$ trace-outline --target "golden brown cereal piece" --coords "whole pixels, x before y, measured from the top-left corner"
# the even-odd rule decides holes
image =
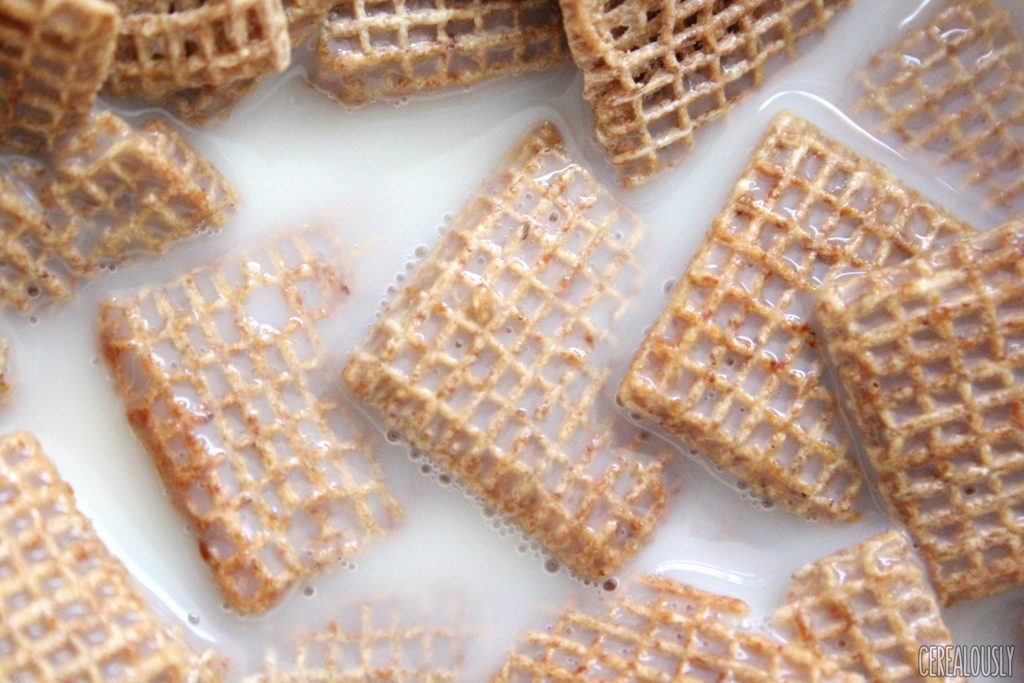
[[[777,117],[670,298],[667,306],[644,341],[618,391],[624,405],[694,447],[765,496],[804,517],[848,520],[858,516],[854,505],[863,477],[852,455],[848,432],[841,420],[833,394],[822,382],[824,366],[810,324],[815,292],[824,283],[847,273],[896,263],[950,237],[966,234],[969,228],[904,185],[888,171],[829,138],[809,124],[785,112]]]
[[[343,378],[356,395],[379,412],[384,422],[546,546],[547,550],[582,577],[603,578],[635,554],[663,514],[671,486],[668,449],[618,416],[608,395],[610,366],[621,350],[616,340],[638,288],[639,268],[631,256],[644,231],[642,224],[613,200],[604,188],[568,156],[556,127],[545,123],[531,132],[466,207],[375,325],[368,338],[350,356]]]
[[[991,0],[952,0],[929,24],[903,37],[897,45],[875,56],[857,76],[862,90],[856,107],[872,130],[887,142],[922,159],[954,185],[982,187],[991,203],[1011,217],[1024,211],[1024,54],[1021,39],[1006,12]]]
[[[824,31],[836,14],[847,6],[850,0],[691,0],[683,3],[678,0],[560,0],[572,55],[584,75],[584,96],[593,106],[597,138],[626,187],[640,185],[674,162],[693,144],[696,130],[727,113],[734,103],[761,85],[765,79],[795,57],[804,38]]]
[[[0,0],[0,145],[0,149],[7,148],[24,153],[45,151],[52,147],[57,138],[81,122],[90,111],[110,69],[118,26],[118,13],[115,7],[100,0]]]
[[[445,605],[435,605],[431,612],[411,619],[405,606],[396,600],[384,601],[372,600],[345,607],[346,618],[331,622],[327,629],[291,639],[290,649],[283,653],[272,647],[265,653],[263,673],[246,678],[246,683],[364,683],[378,681],[382,683],[455,683],[463,680],[462,667],[466,652],[466,630],[448,614],[439,614]]]
[[[201,554],[230,604],[243,613],[261,612],[274,605],[290,587],[348,556],[391,527],[401,511],[386,490],[376,455],[382,441],[353,408],[333,395],[325,378],[331,354],[323,335],[339,324],[339,309],[350,294],[337,263],[337,247],[325,233],[300,231],[187,276],[172,284],[104,304],[99,328],[102,349],[133,428],[154,459],[171,496],[196,531]]]
[[[0,288],[0,299],[23,311],[40,301],[67,298],[75,286],[102,268],[112,266],[140,253],[163,252],[171,243],[226,221],[226,212],[238,202],[233,189],[211,164],[189,147],[169,127],[152,121],[139,133],[108,111],[94,116],[74,136],[62,142],[53,155],[52,172],[33,169],[0,169]]]
[[[313,85],[349,106],[457,85],[467,85],[497,76],[517,74],[561,63],[568,58],[557,0],[477,0],[471,3],[460,0],[344,0],[333,8],[319,31],[316,43],[316,64],[310,79]]]
[[[114,94],[158,99],[184,89],[206,86],[226,86],[236,81],[283,70],[289,65],[291,48],[287,19],[281,0],[195,0],[183,7],[161,0],[149,3],[118,0],[124,14],[110,78],[106,87]]]
[[[820,293],[819,314],[828,349],[850,400],[848,407],[875,470],[884,499],[913,536],[943,604],[987,596],[1024,584],[1024,527],[1020,523],[1024,499],[1024,223],[1017,222],[922,255],[898,267],[836,282]]]
[[[108,682],[221,681],[223,663],[210,651],[200,656],[192,652],[178,633],[165,627],[152,613],[122,563],[107,550],[87,518],[77,510],[72,490],[60,477],[32,434],[21,433],[0,437],[0,679],[7,681],[73,681]]]
[[[259,82],[258,78],[239,80],[226,85],[191,88],[174,93],[168,97],[167,103],[187,121],[194,124],[202,125],[220,120],[228,115],[240,101],[251,93]],[[334,0],[284,0],[283,4],[288,20],[289,32],[292,48],[299,46],[320,23]]]
[[[776,614],[776,622],[796,642],[803,643],[821,656],[837,662],[844,671],[858,674],[875,683],[900,683],[919,679],[920,652],[923,645],[952,645],[951,636],[941,616],[934,592],[917,563],[906,537],[901,531],[889,531],[802,567],[794,574],[785,605]]]
[[[525,643],[512,653],[491,683],[583,683],[614,680],[641,683],[672,683],[678,681],[742,681],[746,683],[776,683],[780,681],[860,681],[859,677],[839,673],[835,665],[800,645],[784,643],[740,624],[750,610],[742,601],[685,586],[664,577],[642,575],[602,613],[572,609],[566,611],[552,628],[526,633]]]

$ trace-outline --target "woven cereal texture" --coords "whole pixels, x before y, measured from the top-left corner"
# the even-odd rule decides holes
[[[236,81],[284,70],[290,62],[291,41],[289,37],[287,16],[280,0],[221,0],[185,2],[181,6],[169,1],[138,2],[134,0],[117,0],[123,15],[113,65],[106,89],[115,94],[159,99],[183,89],[207,86],[226,86]]]
[[[111,65],[118,26],[118,14],[114,7],[99,0],[1,0],[0,5],[0,97],[0,148],[23,153],[33,153],[50,149],[57,139],[84,119],[92,107]]]
[[[226,221],[228,211],[238,202],[233,189],[208,161],[186,145],[174,131],[159,122],[151,122],[139,133],[108,111],[93,116],[79,131],[56,149],[50,171],[37,168],[0,170],[0,258],[6,266],[0,272],[0,298],[13,307],[24,311],[43,301],[68,298],[76,285],[101,269],[113,266],[141,253],[160,253],[173,243]]]
[[[954,185],[976,188],[993,210],[1009,219],[1024,210],[1024,54],[1021,39],[1005,11],[994,0],[958,0],[944,3],[945,7],[932,21],[902,37],[896,45],[873,57],[858,75],[860,87],[855,111],[879,137],[926,165]]]
[[[911,190],[883,168],[830,139],[809,124],[785,112],[776,117],[727,202],[669,298],[667,306],[644,341],[624,379],[618,395],[625,406],[692,446],[748,484],[753,491],[776,501],[803,517],[849,520],[857,516],[856,499],[863,480],[832,393],[824,382],[824,367],[810,323],[815,293],[823,284],[843,274],[897,263],[932,245],[966,233],[970,229]]]
[[[343,377],[355,394],[379,412],[383,420],[484,500],[502,511],[579,575],[590,578],[605,577],[635,553],[663,513],[671,486],[666,449],[615,415],[608,389],[609,369],[630,301],[636,294],[639,271],[631,255],[644,230],[587,172],[568,157],[556,128],[544,123],[515,148],[502,168],[469,203],[348,361]]]
[[[876,473],[884,499],[913,536],[943,604],[988,596],[1024,584],[1024,530],[1018,520],[1024,505],[1024,423],[1024,227],[1019,221],[926,254],[898,267],[835,283],[821,294],[819,313],[828,349],[849,398],[849,409]]]
[[[147,606],[121,562],[109,553],[88,520],[77,510],[71,487],[64,483],[32,435],[21,433],[0,437],[0,678],[6,681],[31,682],[71,681],[110,682],[221,681],[222,663],[211,653],[195,655],[178,635],[161,624]]]
[[[385,487],[377,456],[383,439],[363,423],[355,409],[334,396],[323,379],[333,361],[329,344],[349,292],[337,261],[338,248],[326,233],[301,229],[159,288],[104,305],[100,325],[101,345],[132,427],[154,459],[171,496],[197,533],[200,552],[231,606],[244,613],[267,611],[290,587],[358,551],[367,541],[389,530],[401,512]]]
[[[742,681],[746,683],[775,683],[779,681],[860,681],[837,671],[836,666],[799,645],[783,643],[740,624],[749,611],[747,605],[739,600],[691,588],[660,576],[642,576],[603,611],[567,610],[551,628],[526,633],[523,644],[514,649],[491,683],[513,683],[627,681],[634,683],[696,683],[700,681]]]
[[[248,677],[245,683],[363,683],[379,681],[383,683],[456,683],[463,680],[462,664],[466,654],[466,633],[442,605],[435,605],[431,612],[410,617],[408,606],[396,600],[368,600],[343,608],[347,618],[332,621],[325,630],[303,634],[293,639],[288,650],[269,649],[265,654],[262,673]]]
[[[584,74],[584,96],[593,106],[597,138],[627,187],[646,182],[660,170],[673,164],[693,143],[696,130],[727,113],[734,103],[763,84],[767,77],[796,57],[804,38],[822,33],[850,0],[742,0],[724,3],[720,0],[560,0],[572,55]]]
[[[923,646],[952,644],[951,636],[942,618],[935,594],[918,564],[906,536],[901,531],[889,531],[802,567],[794,574],[785,606],[775,614],[776,623],[797,642],[804,643],[822,656],[837,662],[844,671],[862,676],[864,680],[879,683],[901,683],[919,679],[920,653]]]
[[[468,85],[485,79],[545,68],[568,59],[557,0],[345,0],[332,9],[316,38],[316,65],[311,78],[312,84],[349,106],[459,85]]]

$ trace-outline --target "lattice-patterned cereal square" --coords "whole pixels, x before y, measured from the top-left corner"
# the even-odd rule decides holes
[[[922,255],[902,265],[837,282],[820,293],[819,314],[827,346],[849,397],[849,411],[860,431],[886,501],[913,536],[943,604],[990,595],[1024,584],[1024,430],[1020,420],[1024,402],[1024,227],[1013,223]]]
[[[643,232],[640,223],[616,203],[586,171],[569,158],[555,127],[544,123],[515,148],[502,169],[473,198],[348,361],[343,377],[355,394],[379,412],[384,421],[541,542],[577,574],[592,578],[607,576],[636,552],[664,511],[671,486],[667,450],[617,416],[607,391],[611,364],[621,351],[615,337],[629,322],[627,307],[637,291],[640,273],[631,255]],[[566,273],[548,285],[550,268]]]
[[[820,655],[837,662],[845,671],[879,683],[895,683],[915,679],[919,676],[921,648],[930,645],[950,645],[952,637],[942,619],[935,595],[914,556],[907,538],[901,531],[889,531],[802,567],[795,572],[785,605],[775,615],[776,623],[796,642],[804,643]]]
[[[768,682],[785,681],[856,681],[861,679],[841,673],[836,665],[799,644],[784,643],[752,629],[742,623],[748,612],[747,604],[725,596],[704,592],[659,576],[642,576],[622,588],[624,592],[605,608],[567,610],[551,628],[526,633],[523,645],[512,651],[492,683],[516,683],[532,681],[591,681],[626,680],[641,683],[668,683],[679,680]]]
[[[123,300],[110,300],[103,308],[100,327],[101,345],[133,428],[154,459],[173,498],[197,532],[200,551],[229,602],[241,612],[265,611],[296,583],[356,552],[365,542],[391,528],[400,511],[386,489],[377,456],[382,440],[351,406],[331,393],[328,384],[330,331],[349,292],[337,262],[337,247],[327,234],[314,231],[299,231],[181,278],[178,282]]]
[[[803,516],[848,519],[858,515],[854,505],[862,480],[832,393],[823,383],[823,365],[810,324],[815,291],[838,276],[899,262],[930,246],[968,232],[967,227],[905,186],[884,169],[826,137],[811,125],[785,112],[776,118],[729,199],[671,296],[667,307],[638,351],[618,393],[628,407],[704,453],[747,483],[751,488]]]
[[[744,0],[732,3],[715,0],[627,0],[619,2],[596,0],[561,0],[565,26],[574,59],[584,73],[584,95],[594,108],[597,137],[627,187],[642,184],[664,167],[673,164],[693,143],[696,130],[725,114],[735,102],[759,86],[784,63],[793,59],[805,38],[822,32],[850,0]]]
[[[211,651],[200,655],[192,652],[179,633],[164,626],[150,610],[122,563],[109,553],[89,522],[77,509],[71,487],[64,483],[34,437],[21,433],[0,437],[0,678],[6,681],[143,681],[151,683],[166,681],[221,681],[222,663]]]
[[[458,85],[467,85],[489,78],[541,69],[568,59],[557,0],[442,0],[427,2],[420,0],[347,0],[334,7],[321,27],[316,44],[317,63],[310,82],[348,106]]]
[[[210,163],[185,144],[175,132],[162,124],[151,122],[139,133],[111,113],[106,112],[96,115],[54,151],[51,170],[25,165],[0,170],[0,224],[4,229],[0,244],[0,297],[16,308],[25,310],[40,302],[68,297],[77,284],[101,270],[142,253],[161,252],[176,241],[223,223],[237,199],[232,188]]]
[[[118,25],[118,13],[112,5],[98,0],[3,0],[0,4],[0,97],[0,149],[7,147],[19,152],[33,153],[50,149],[58,137],[75,127],[89,112],[106,78],[112,61]]]
[[[287,16],[281,0],[230,0],[186,3],[182,6],[163,0],[149,2],[133,0],[115,0],[123,15],[107,90],[115,94],[159,99],[183,89],[207,86],[227,86],[237,81],[284,70],[290,62],[291,46]]]
[[[878,136],[898,149],[906,150],[955,186],[981,188],[990,207],[1008,219],[1024,210],[1024,50],[1019,36],[1006,12],[993,0],[962,0],[940,3],[940,10],[934,18],[903,36],[896,45],[874,56],[857,76],[860,87],[855,111]]]
[[[393,599],[370,599],[346,605],[338,611],[343,613],[341,618],[333,621],[324,630],[305,633],[289,639],[288,649],[272,647],[265,652],[262,672],[246,678],[246,683],[305,683],[313,681],[361,682],[383,680],[399,683],[455,683],[463,679],[462,670],[467,648],[468,633],[456,601],[444,605],[434,604],[418,609],[407,600]]]

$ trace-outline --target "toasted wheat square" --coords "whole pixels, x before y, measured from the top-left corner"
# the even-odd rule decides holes
[[[877,476],[884,500],[911,533],[944,605],[992,595],[1024,584],[1024,528],[1019,522],[1024,498],[1024,224],[1018,221],[926,253],[899,266],[836,282],[821,292],[818,306],[821,329],[848,398],[847,406]]]
[[[618,393],[624,405],[695,448],[762,495],[807,518],[851,520],[858,515],[854,505],[863,480],[832,392],[824,382],[824,366],[811,325],[815,293],[823,284],[849,273],[898,263],[931,246],[967,233],[969,228],[909,188],[883,168],[829,138],[809,124],[785,112],[776,117],[728,200],[670,297],[666,307],[638,351]]]

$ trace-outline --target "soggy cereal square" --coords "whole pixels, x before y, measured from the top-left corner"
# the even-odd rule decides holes
[[[341,325],[341,308],[350,294],[337,261],[338,247],[327,233],[302,229],[259,247],[250,248],[167,286],[151,289],[129,298],[109,300],[103,307],[99,329],[102,348],[133,429],[151,454],[175,502],[194,528],[201,553],[230,604],[241,612],[262,612],[273,606],[294,584],[347,557],[392,527],[401,511],[386,489],[377,457],[383,439],[329,387],[331,333]]]
[[[830,139],[809,124],[784,111],[774,122],[670,297],[667,306],[638,351],[618,393],[624,405],[694,447],[758,492],[804,517],[848,520],[857,517],[855,502],[863,480],[832,393],[822,380],[824,367],[810,322],[816,290],[839,275],[897,263],[931,246],[968,232],[969,228],[910,189],[883,168]]]
[[[750,609],[740,600],[692,588],[660,576],[640,576],[622,588],[624,592],[605,608],[589,609],[569,608],[551,628],[527,632],[523,644],[513,650],[492,683],[536,683],[555,681],[585,683],[614,680],[641,683],[670,683],[676,681],[742,681],[746,683],[774,683],[781,681],[853,683],[862,679],[839,672],[836,665],[800,645],[781,642],[742,623]]]
[[[35,153],[49,150],[58,138],[86,118],[106,78],[112,61],[118,25],[118,12],[111,4],[98,0],[0,0],[0,94],[0,148],[23,153]]]
[[[992,208],[1010,218],[1024,211],[1024,46],[1008,14],[994,0],[957,0],[940,3],[941,11],[925,25],[906,34],[896,45],[874,56],[857,76],[859,87],[855,112],[882,140],[928,164],[928,168],[955,185],[980,188]]]
[[[315,42],[316,64],[310,79],[314,85],[349,106],[458,85],[468,85],[489,78],[545,68],[568,59],[557,0],[345,0],[334,7],[321,26]]]
[[[464,209],[349,359],[343,377],[353,392],[378,412],[384,422],[546,546],[550,552],[583,578],[603,578],[635,554],[664,511],[672,484],[666,448],[620,419],[608,394],[610,365],[621,352],[616,337],[630,324],[626,312],[637,293],[640,273],[632,252],[644,232],[640,223],[614,201],[585,170],[569,158],[556,127],[546,123],[532,131]]]
[[[942,618],[935,594],[918,564],[907,538],[901,531],[888,531],[802,567],[795,572],[785,604],[775,615],[776,624],[791,638],[840,665],[842,670],[876,683],[899,683],[918,679],[922,646],[952,644],[952,638]]]
[[[122,563],[109,552],[86,517],[78,511],[71,488],[64,483],[34,437],[24,432],[0,437],[0,679],[7,681],[82,681],[92,683],[112,681],[158,683],[169,681],[194,681],[208,683],[221,680],[223,664],[212,652],[194,653],[178,633],[167,628],[153,615]]]
[[[825,343],[849,398],[849,410],[877,475],[884,500],[911,533],[943,604],[992,595],[1024,584],[1024,304],[1024,224],[1018,221],[924,254],[897,267],[838,281],[821,293],[818,307]]]
[[[694,134],[701,127],[726,114],[736,102],[760,86],[785,63],[793,60],[807,38],[825,31],[836,15],[848,5],[850,0],[691,0],[683,3],[677,0],[560,0],[570,49],[584,76],[584,95],[593,107],[598,141],[604,146],[610,161],[628,187],[645,183],[660,170],[673,164],[694,142]]]

